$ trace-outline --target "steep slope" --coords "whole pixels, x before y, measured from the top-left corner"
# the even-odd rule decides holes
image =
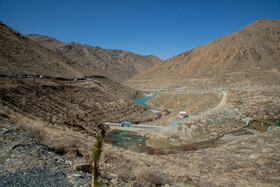
[[[103,49],[98,47],[94,47],[73,42],[69,43],[64,43],[57,40],[53,38],[46,36],[37,35],[31,34],[33,35],[25,35],[29,38],[48,48],[58,51],[70,57],[78,62],[80,67],[79,70],[86,75],[99,74],[120,82],[122,82],[131,78],[141,72],[155,65],[162,61],[162,60],[152,55],[143,56],[133,53],[127,51],[117,50]]]
[[[70,78],[78,78],[83,77],[83,74],[77,71],[76,66],[78,64],[71,59],[61,54],[54,51],[48,49],[25,37],[16,31],[7,26],[1,22],[0,23],[0,74],[6,74],[4,75],[14,76],[22,74],[41,74],[50,76]]]
[[[23,36],[7,26],[1,23],[1,39],[1,48],[0,55],[1,59],[0,70],[0,109],[8,116],[12,118],[19,115],[33,119],[37,118],[41,121],[48,121],[59,126],[64,125],[82,130],[93,134],[99,124],[106,122],[119,122],[123,120],[135,121],[145,121],[146,119],[155,116],[152,112],[141,106],[133,102],[133,98],[139,96],[139,92],[124,86],[117,82],[110,80],[103,76],[94,75],[86,79],[63,79],[56,77],[59,76],[65,78],[78,78],[84,76],[77,69],[77,63],[69,58],[59,53],[46,48]],[[31,77],[19,76],[23,74],[36,75]],[[10,80],[9,76],[18,77],[15,79]],[[40,74],[49,76],[39,77]]]
[[[205,45],[196,48],[171,58],[136,76],[125,83],[129,86],[142,89],[154,89],[178,87],[182,86],[187,87],[218,87],[227,86],[250,85],[258,84],[261,85],[280,85],[280,20],[267,19],[257,21],[232,34],[224,36],[212,41]]]
[[[64,125],[76,128],[79,130],[85,130],[89,133],[94,133],[96,127],[99,123],[110,122],[120,122],[124,120],[128,120],[133,122],[140,121],[144,121],[148,118],[153,117],[153,113],[144,107],[133,102],[133,98],[139,95],[139,92],[121,85],[121,84],[100,76],[96,76],[87,81],[60,81],[49,79],[39,79],[31,80],[24,78],[22,79],[18,79],[16,83],[4,79],[0,81],[0,110],[6,111],[11,110],[26,117],[35,118],[60,126]],[[9,112],[4,114],[9,116]]]

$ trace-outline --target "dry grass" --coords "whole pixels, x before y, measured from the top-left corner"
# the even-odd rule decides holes
[[[90,159],[90,151],[94,142],[95,142],[95,138],[91,137],[86,134],[75,132],[69,128],[47,123],[37,118],[33,117],[33,119],[23,114],[18,113],[11,109],[5,114],[10,118],[13,119],[14,123],[27,131],[35,137],[39,139],[43,144],[52,149],[57,153],[61,154],[65,154],[73,158],[80,157],[84,157],[84,159]]]
[[[168,153],[166,151],[162,150],[155,150],[154,153],[154,155],[166,155]]]
[[[78,156],[73,159],[73,164],[72,162],[73,165],[78,164],[85,163],[88,161],[83,157]]]
[[[238,108],[240,112],[247,116],[262,118],[267,119],[275,119],[279,118],[280,120],[280,113],[279,109],[280,103],[280,89],[259,88],[249,89],[243,89],[239,88],[241,89],[236,89],[230,90],[228,96],[228,100],[227,102],[234,107]]]
[[[154,108],[158,108],[164,110],[164,114],[168,116],[171,112],[173,113],[178,110],[180,111],[184,111],[188,113],[198,113],[215,107],[219,103],[222,96],[222,94],[220,93],[205,93],[191,94],[169,93],[165,93],[147,101],[148,105]]]
[[[167,151],[160,149],[156,150],[158,149],[154,149],[151,147],[147,147],[145,151],[147,154],[152,155],[158,155],[156,156],[165,155],[172,154],[176,154],[176,151],[172,150]]]
[[[165,184],[168,183],[168,180],[159,173],[161,172],[153,169],[147,168],[140,168],[138,167],[132,171],[135,175],[137,183],[142,185],[139,186],[160,186]]]

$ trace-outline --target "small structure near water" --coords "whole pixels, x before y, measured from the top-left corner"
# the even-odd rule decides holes
[[[181,111],[180,113],[179,111],[179,116],[180,114],[179,118],[183,119],[187,117],[188,117],[187,113],[183,111]]]
[[[258,126],[254,125],[254,128],[257,128],[257,130],[261,130],[263,131],[264,129],[268,131],[272,129],[273,128],[279,128],[280,125],[278,125],[277,120],[270,120],[259,118],[251,118],[247,120],[246,125],[247,126],[249,127],[252,126],[251,123],[256,122],[260,123],[260,125]]]

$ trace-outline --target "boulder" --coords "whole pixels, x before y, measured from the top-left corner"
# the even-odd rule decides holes
[[[91,167],[92,167],[90,163],[82,163],[74,165],[74,170],[79,171],[87,172],[91,172]]]

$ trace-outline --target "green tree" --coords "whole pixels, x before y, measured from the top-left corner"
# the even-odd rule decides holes
[[[96,142],[93,149],[92,156],[92,186],[95,187],[99,187],[99,182],[98,180],[100,175],[99,166],[99,162],[102,150],[103,140],[103,139],[105,135],[105,130],[103,129],[102,128],[99,134],[96,139]]]

